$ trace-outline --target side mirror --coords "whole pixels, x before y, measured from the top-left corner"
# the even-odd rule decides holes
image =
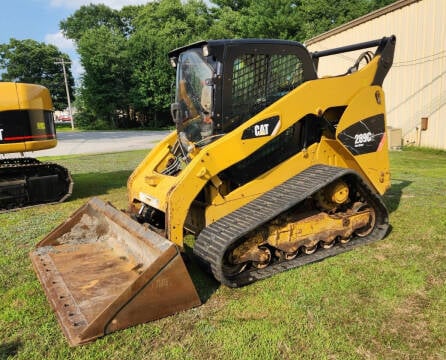
[[[171,104],[171,115],[173,120],[175,124],[180,124],[181,121],[180,116],[180,104],[176,102],[172,103]]]

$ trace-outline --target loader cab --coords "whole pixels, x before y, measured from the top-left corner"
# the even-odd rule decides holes
[[[174,50],[169,54],[172,64],[177,68],[175,101],[171,106],[172,115],[182,142],[191,142],[200,147],[205,145],[231,131],[304,82],[310,80],[316,79],[317,75],[309,53],[303,45],[295,41],[252,39],[239,39],[237,40],[215,40],[197,43]]]

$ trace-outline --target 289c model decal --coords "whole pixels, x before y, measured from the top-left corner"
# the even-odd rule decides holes
[[[355,147],[360,147],[364,145],[364,143],[372,142],[373,141],[373,137],[371,132],[370,131],[366,133],[356,134],[355,135]]]
[[[379,114],[365,119],[345,129],[338,135],[338,139],[342,142],[353,155],[359,155],[374,152],[380,149],[385,138],[385,129],[384,114]]]

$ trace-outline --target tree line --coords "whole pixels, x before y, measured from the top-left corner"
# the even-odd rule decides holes
[[[67,107],[67,98],[64,79],[61,62],[70,63],[69,55],[60,52],[56,46],[38,42],[31,39],[23,40],[19,40],[12,38],[8,44],[0,44],[0,71],[1,81],[22,82],[39,84],[49,88],[55,109],[63,109]],[[67,81],[69,85],[69,89],[72,99],[74,94],[74,79],[68,67],[67,76]]]
[[[169,111],[175,74],[166,55],[170,50],[199,40],[226,38],[272,38],[303,41],[395,1],[394,0],[214,0],[205,2],[201,0],[157,0],[140,6],[126,6],[118,11],[100,3],[82,6],[66,19],[60,22],[60,28],[66,38],[74,40],[84,72],[74,95],[74,79],[69,68],[67,73],[71,95],[75,100],[77,112],[75,119],[77,126],[95,128],[123,128],[139,126],[157,128],[171,124]],[[1,80],[39,83],[50,89],[56,109],[66,108],[66,97],[61,67],[54,59],[70,60],[67,54],[61,53],[56,47],[31,40],[12,40],[7,44],[0,44],[0,56]]]

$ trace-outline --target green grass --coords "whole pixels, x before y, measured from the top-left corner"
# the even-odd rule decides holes
[[[391,153],[392,187],[384,197],[390,212],[391,232],[384,240],[317,263],[289,271],[240,289],[231,289],[220,286],[191,263],[192,275],[205,302],[202,306],[161,320],[116,332],[85,346],[69,348],[32,268],[28,254],[40,239],[92,196],[98,196],[122,208],[126,207],[126,180],[132,170],[144,157],[145,151],[110,154],[50,158],[72,170],[75,186],[73,197],[63,204],[31,208],[0,215],[0,269],[0,358],[37,359],[346,359],[446,359],[446,152],[409,150]]]

